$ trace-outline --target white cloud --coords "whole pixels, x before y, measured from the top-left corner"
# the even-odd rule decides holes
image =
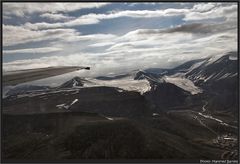
[[[117,72],[150,67],[157,67],[168,68],[189,60],[215,55],[223,54],[229,51],[237,51],[237,29],[225,27],[225,24],[216,24],[213,27],[213,24],[204,24],[204,26],[200,26],[202,31],[206,31],[202,28],[206,28],[211,32],[207,33],[197,33],[190,28],[186,28],[186,26],[192,27],[190,23],[189,25],[185,25],[181,28],[180,26],[169,29],[139,29],[128,33],[122,36],[118,36],[110,34],[100,34],[82,35],[80,34],[73,36],[74,32],[70,35],[66,35],[63,40],[57,40],[53,45],[63,49],[62,56],[44,57],[37,59],[22,60],[3,64],[4,70],[22,69],[26,66],[29,68],[34,68],[51,66],[72,65],[88,65],[93,67],[89,76],[93,76],[101,74],[106,74],[110,72]],[[98,47],[103,47],[103,52],[99,53],[83,53],[82,49],[89,47],[95,48]],[[215,26],[222,28],[212,32],[209,28],[215,29]]]
[[[43,13],[45,14],[41,14],[40,17],[50,19],[48,20],[59,21],[64,21],[69,20],[75,18],[73,17],[67,16],[62,14],[48,13]]]
[[[44,53],[48,53],[60,51],[62,50],[62,48],[52,47],[44,47],[40,48],[29,48],[25,49],[9,50],[3,50],[3,55],[11,54],[26,53],[31,53],[35,54]]]
[[[228,17],[232,17],[232,13],[237,14],[237,3],[236,5],[222,6],[221,4],[217,3],[204,4],[202,3],[203,4],[198,4],[194,6],[191,10],[191,12],[186,13],[185,16],[184,20],[186,21],[195,20],[193,21],[199,20],[210,19],[223,18],[227,19]]]
[[[126,17],[143,18],[157,17],[168,16],[174,16],[183,14],[189,10],[187,9],[177,9],[169,8],[171,9],[159,10],[130,10],[118,11],[107,14],[89,14],[82,17],[90,18],[92,17],[100,19],[111,19],[121,17]]]
[[[64,22],[50,23],[43,22],[37,23],[29,23],[29,22],[24,24],[24,28],[30,29],[33,30],[51,29],[58,28],[63,28],[77,26],[82,25],[86,25],[99,23],[99,20],[94,18],[88,18],[78,17],[80,18],[73,19],[69,21]]]
[[[217,3],[199,3],[194,5],[192,10],[193,10],[197,12],[206,12],[213,9],[214,8],[218,5],[220,4]]]
[[[31,52],[31,48],[28,49],[27,43],[35,44],[34,47],[39,48],[38,42],[46,43],[40,47],[46,46],[55,47],[63,50],[57,53],[62,54],[68,55],[76,52],[80,52],[85,49],[92,45],[96,44],[95,47],[101,47],[100,43],[101,44],[105,44],[103,43],[108,42],[118,37],[112,34],[97,34],[83,35],[79,32],[74,29],[58,29],[38,30],[36,31],[27,29],[21,26],[17,26],[3,25],[3,43],[4,47],[7,46],[15,46],[21,44],[23,44],[25,52],[30,53],[37,53],[35,52],[41,53],[38,50],[42,51],[47,49],[34,49]],[[23,53],[23,49],[15,49],[16,50],[11,50],[5,51],[4,55],[12,54]],[[50,54],[50,49],[49,52]]]
[[[61,23],[57,22],[58,23],[44,23],[46,22],[38,23],[27,23],[25,24],[25,28],[27,28],[37,30],[53,28],[61,28],[77,26],[85,25],[96,24],[105,19],[112,19],[121,17],[125,17],[144,18],[158,17],[169,16],[175,16],[181,14],[183,14],[186,9],[168,9],[164,10],[157,10],[153,11],[149,10],[142,10],[130,11],[130,10],[115,12],[108,14],[96,14],[90,13],[92,14],[85,15],[78,17],[75,19]]]
[[[42,53],[60,50],[57,56],[43,57],[37,59],[21,60],[5,63],[3,63],[4,70],[35,68],[51,66],[74,65],[90,65],[93,69],[87,74],[92,76],[112,72],[118,72],[141,68],[152,67],[156,67],[169,68],[188,60],[205,57],[217,54],[223,54],[228,51],[237,51],[237,15],[236,5],[232,4],[224,5],[220,3],[198,3],[191,9],[186,8],[182,9],[144,10],[135,10],[117,11],[104,14],[97,14],[93,13],[75,18],[68,18],[66,13],[62,14],[57,13],[61,9],[55,9],[55,12],[46,12],[45,17],[57,20],[66,16],[65,22],[48,23],[44,22],[30,23],[30,22],[20,26],[3,25],[3,46],[12,46],[24,43],[34,43],[40,41],[48,41],[49,45],[46,47],[41,46],[34,49],[27,48],[3,51],[5,54],[32,53],[37,51]],[[144,18],[149,19],[153,17],[178,16],[176,15],[182,15],[186,23],[179,26],[163,29],[140,29],[128,32],[124,35],[102,34],[98,33],[94,34],[84,35],[71,27],[86,24],[93,24],[98,23],[104,19],[112,19],[122,17]],[[208,18],[221,18],[220,21],[209,21]],[[29,13],[24,10],[24,14]],[[68,11],[66,8],[61,10]]]
[[[50,12],[51,13],[63,12],[65,13],[78,10],[89,8],[98,8],[107,5],[108,3],[65,3],[39,3],[35,2],[27,3],[10,3],[4,2],[3,5],[3,15],[13,15],[21,17],[25,16],[25,14],[40,13]]]
[[[53,28],[61,28],[77,26],[84,25],[96,24],[100,22],[102,20],[109,19],[113,19],[121,17],[144,18],[164,17],[177,16],[183,16],[183,20],[188,21],[196,21],[203,20],[220,18],[227,19],[233,19],[237,20],[237,4],[222,5],[222,3],[199,3],[195,5],[194,4],[193,8],[187,9],[189,8],[183,8],[179,9],[171,8],[159,10],[132,10],[116,11],[112,11],[106,14],[98,14],[92,13],[85,15],[80,16],[74,19],[70,19],[65,22],[49,23],[44,22],[38,23],[27,23],[25,24],[25,28],[27,28],[37,30]],[[48,16],[50,16],[49,13]]]
[[[109,46],[115,44],[114,42],[99,42],[101,43],[97,43],[89,45],[91,47],[98,47]]]
[[[118,72],[129,71],[135,69],[141,69],[149,67],[158,67],[167,68],[175,66],[189,60],[215,55],[223,54],[229,51],[237,51],[237,40],[236,31],[234,30],[210,34],[198,35],[200,34],[177,32],[179,33],[157,33],[158,29],[146,29],[142,29],[131,32],[131,35],[127,34],[119,37],[115,36],[108,40],[103,40],[99,42],[99,46],[105,46],[105,44],[112,47],[107,49],[109,50],[102,53],[79,53],[70,55],[58,56],[44,57],[37,59],[21,60],[7,63],[3,63],[4,70],[10,70],[28,68],[35,68],[52,66],[75,65],[84,65],[91,66],[93,69],[85,76],[94,76],[111,72]],[[93,45],[98,43],[90,42],[89,46]],[[69,49],[78,48],[74,45]],[[97,38],[96,36],[92,36],[89,38]]]
[[[202,28],[206,28],[211,32],[207,33],[198,33],[189,29],[187,31],[182,29],[174,31],[167,29],[139,29],[128,33],[116,39],[116,43],[107,49],[108,53],[104,54],[107,56],[116,57],[122,57],[126,63],[133,61],[128,61],[132,57],[135,62],[137,62],[140,64],[135,64],[136,68],[143,66],[142,61],[149,67],[153,66],[153,63],[157,63],[159,67],[171,67],[177,63],[181,64],[180,63],[188,60],[201,58],[210,56],[215,55],[223,54],[230,51],[237,51],[237,29],[229,29],[223,26],[225,24],[215,24],[216,26],[223,27],[223,29],[218,29],[213,32],[209,29],[210,27],[214,29],[216,27],[211,24],[209,28],[206,23],[200,30],[206,31]]]
[[[7,25],[3,25],[3,46],[8,46],[20,44],[24,43],[41,41],[48,40],[54,40],[56,39],[63,40],[66,38],[74,37],[80,35],[80,33],[73,29],[51,29],[38,31],[30,30],[21,26],[15,26]]]
[[[9,46],[26,43],[31,42],[46,41],[48,40],[56,43],[57,42],[66,43],[66,42],[70,43],[80,41],[97,41],[110,40],[116,37],[115,35],[111,34],[99,34],[81,35],[81,33],[74,29],[58,29],[38,30],[33,30],[27,29],[22,26],[3,25],[3,45],[5,46]]]

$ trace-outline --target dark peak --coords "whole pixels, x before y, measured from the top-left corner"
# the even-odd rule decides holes
[[[71,80],[75,80],[81,82],[82,80],[86,80],[77,76],[76,76]]]
[[[142,70],[138,70],[138,72],[136,72],[134,76],[134,80],[141,80],[146,78],[146,76],[149,76],[147,72],[146,74],[146,72]]]
[[[85,81],[87,80],[81,78],[77,76],[68,81],[64,83],[59,87],[62,88],[70,88],[78,86],[83,86]]]
[[[230,52],[225,55],[216,60],[214,63],[230,63],[228,62],[232,63],[232,61],[237,61],[237,54],[232,52]]]
[[[42,90],[47,90],[51,88],[47,86],[28,85],[19,85],[21,86],[17,86],[9,90],[6,94],[7,96],[14,95],[18,95],[25,94],[29,92],[37,91]]]
[[[215,60],[213,59],[219,58],[214,62],[216,62],[219,61],[217,62],[225,60],[226,61],[230,59],[232,58],[230,57],[237,58],[238,57],[238,53],[235,51],[232,51],[228,52],[220,57],[214,56],[210,56],[208,59],[208,61]]]
[[[204,59],[197,59],[188,61],[174,68],[175,70],[188,69],[193,65],[200,62],[207,60],[207,58],[202,58]]]

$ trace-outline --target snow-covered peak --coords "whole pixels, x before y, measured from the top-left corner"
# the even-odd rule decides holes
[[[183,76],[165,76],[163,77],[166,82],[171,83],[181,88],[186,91],[191,93],[193,95],[200,93],[202,93],[202,89],[194,85],[194,83],[190,80],[186,78]]]
[[[149,81],[145,79],[141,80],[135,80],[132,78],[122,78],[120,79],[111,80],[107,80],[91,79],[91,80],[95,85],[93,86],[105,86],[114,87],[129,91],[136,91],[141,93],[142,94],[146,92],[151,90],[151,87]],[[122,90],[118,90],[119,92],[123,92]],[[90,85],[89,87],[91,87]]]

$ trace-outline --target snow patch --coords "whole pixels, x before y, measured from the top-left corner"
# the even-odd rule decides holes
[[[64,104],[63,104],[56,105],[57,108],[62,109],[68,109],[70,107],[68,105]]]
[[[149,81],[145,79],[141,80],[135,80],[130,77],[125,77],[127,78],[124,78],[116,80],[102,80],[92,79],[92,80],[95,84],[91,86],[103,86],[116,87],[124,90],[131,91],[136,91],[141,93],[142,94],[146,92],[151,90],[151,87]],[[121,92],[123,91],[119,90],[117,91]],[[90,87],[90,86],[91,85],[87,86]]]
[[[220,55],[212,56],[207,62],[206,66],[211,64],[215,62],[218,63],[216,61],[222,57],[224,55],[222,54]],[[219,60],[218,62],[220,62]]]
[[[117,89],[118,92],[123,92],[123,90],[121,89]]]
[[[214,74],[211,75],[207,78],[203,81],[205,82],[209,80],[214,76],[216,75]]]
[[[76,99],[69,105],[71,106],[77,102],[78,102],[78,99]]]
[[[113,121],[114,119],[110,117],[104,117],[107,119]]]
[[[67,103],[56,105],[57,108],[62,109],[67,109],[67,110],[74,104],[79,100],[77,99],[76,99],[72,101],[70,105],[65,104]]]
[[[79,86],[78,85],[78,83],[74,78],[73,83],[73,87]]]
[[[203,61],[202,61],[192,65],[189,69],[187,73],[186,74],[197,68],[202,65],[202,64],[206,62],[205,60]]]
[[[220,123],[222,125],[234,128],[236,129],[238,127],[233,126],[223,122],[222,120],[215,118],[209,115],[201,114],[203,113],[198,112],[199,115],[205,118],[211,119],[216,121]]]
[[[238,60],[238,57],[236,56],[229,56],[229,60]]]
[[[199,87],[195,86],[193,82],[192,81],[188,79],[183,76],[178,76],[180,77],[174,76],[165,76],[163,77],[166,82],[171,83],[189,92],[193,95],[200,93],[202,93],[202,91]]]
[[[230,77],[233,77],[238,75],[238,73],[237,73],[230,75]]]
[[[203,114],[199,112],[200,113],[197,113],[205,118],[211,119],[216,121],[222,123],[223,121],[216,118],[211,117],[213,116]]]
[[[226,74],[216,80],[218,80],[223,79],[228,77],[232,74],[230,73],[226,73]]]

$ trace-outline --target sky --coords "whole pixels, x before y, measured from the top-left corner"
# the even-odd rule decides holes
[[[237,51],[237,3],[162,3],[158,2],[154,3],[89,3],[11,3],[3,2],[2,18],[3,40],[3,71],[17,70],[55,66],[90,66],[92,69],[85,75],[92,76],[125,72],[138,69],[155,68],[172,68],[189,60],[224,54],[230,51]]]

